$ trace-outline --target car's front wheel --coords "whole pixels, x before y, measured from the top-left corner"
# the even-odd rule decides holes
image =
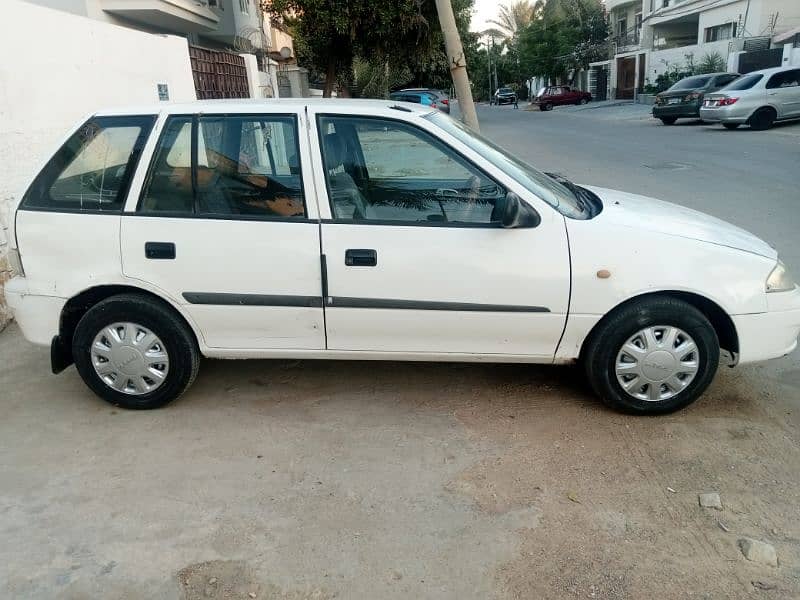
[[[593,389],[606,404],[618,410],[638,414],[663,414],[678,410],[694,402],[710,385],[718,368],[720,352],[718,337],[709,320],[693,306],[679,299],[668,297],[652,297],[634,301],[609,314],[592,333],[583,352],[584,367]]]
[[[552,110],[553,106],[552,104],[548,103],[543,103],[545,104],[540,104],[540,110],[543,111],[547,111]]]
[[[90,309],[80,320],[73,337],[72,348],[75,365],[84,382],[99,396],[112,404],[130,409],[151,409],[160,407],[177,398],[190,386],[196,376],[199,365],[199,351],[192,332],[179,316],[150,297],[136,294],[121,294],[102,301]]]
[[[661,117],[660,119],[664,125],[670,126],[675,124],[677,120],[677,117]]]
[[[740,124],[738,123],[723,123],[724,128],[728,129],[729,130],[735,130],[739,128]]]

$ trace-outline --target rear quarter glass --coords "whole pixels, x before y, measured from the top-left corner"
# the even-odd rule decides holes
[[[76,130],[49,160],[38,174],[23,197],[19,209],[73,212],[112,212],[121,210],[145,143],[156,120],[156,115],[134,116],[92,117]]]

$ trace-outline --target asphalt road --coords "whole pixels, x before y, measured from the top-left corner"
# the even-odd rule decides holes
[[[800,122],[780,125],[767,132],[751,131],[745,127],[734,131],[689,120],[681,120],[674,126],[668,127],[649,117],[647,107],[627,105],[597,108],[589,104],[587,108],[565,107],[548,112],[515,110],[508,106],[497,107],[479,106],[479,116],[483,133],[543,171],[562,173],[574,181],[646,195],[681,204],[716,216],[755,233],[777,248],[786,262],[800,274]]]
[[[127,412],[105,404],[86,389],[72,368],[55,377],[49,373],[48,350],[27,344],[13,323],[0,337],[0,598],[227,600],[432,599],[477,600],[699,598],[800,598],[800,370],[797,355],[764,365],[721,371],[706,396],[681,413],[657,418],[632,418],[606,410],[588,391],[577,369],[515,365],[275,361],[204,361],[195,385],[178,401],[159,411]],[[559,171],[576,180],[674,200],[733,221],[775,242],[789,262],[800,266],[798,243],[798,125],[764,133],[718,131],[690,125],[667,128],[640,118],[638,109],[538,113],[486,107],[480,110],[485,133],[544,169]],[[737,547],[743,536],[765,541],[777,548],[778,568],[746,561]],[[698,507],[698,493],[720,492],[722,511]]]

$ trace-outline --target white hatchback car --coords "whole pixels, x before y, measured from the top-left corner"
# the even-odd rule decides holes
[[[53,373],[73,364],[91,389],[109,402],[128,408],[157,408],[182,394],[195,378],[200,358],[304,358],[561,363],[581,361],[597,394],[613,407],[635,413],[665,413],[688,405],[708,387],[723,356],[732,365],[784,356],[795,348],[800,330],[800,292],[769,245],[745,231],[692,210],[632,194],[581,186],[537,171],[445,115],[417,105],[375,101],[293,101],[217,101],[100,112],[77,127],[35,177],[16,210],[12,254],[20,274],[6,285],[7,298],[27,340],[50,346]]]

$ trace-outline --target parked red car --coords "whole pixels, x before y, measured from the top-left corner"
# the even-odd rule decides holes
[[[546,111],[551,110],[554,106],[572,104],[580,105],[591,101],[592,97],[590,93],[584,91],[571,89],[569,86],[557,85],[543,88],[539,91],[533,103],[538,104],[541,111]]]

